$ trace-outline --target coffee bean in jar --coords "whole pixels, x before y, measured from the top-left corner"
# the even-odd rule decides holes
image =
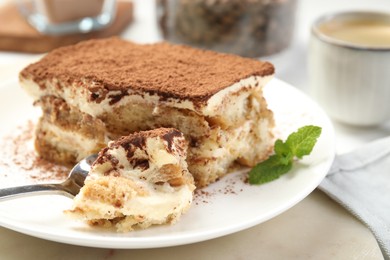
[[[266,56],[277,53],[288,47],[292,39],[295,18],[296,0],[158,0],[159,22],[162,34],[166,40],[176,43],[188,44],[197,47],[223,52],[232,53],[248,57],[257,57]]]

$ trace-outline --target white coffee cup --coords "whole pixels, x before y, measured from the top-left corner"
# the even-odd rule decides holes
[[[333,119],[355,125],[375,125],[383,123],[390,119],[390,14],[370,12],[346,12],[325,16],[317,20],[312,26],[309,53],[309,62],[310,91],[313,96]]]

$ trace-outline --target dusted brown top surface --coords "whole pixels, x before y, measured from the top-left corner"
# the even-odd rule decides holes
[[[254,75],[262,76],[274,74],[274,68],[272,64],[228,54],[223,54],[193,48],[185,46],[162,43],[142,45],[136,44],[116,38],[86,41],[72,46],[60,48],[51,52],[40,61],[29,66],[21,72],[22,76],[31,78],[39,84],[50,78],[57,78],[61,81],[78,83],[84,80],[97,82],[98,86],[107,90],[125,90],[130,89],[141,92],[156,93],[166,98],[170,97],[196,99],[207,99],[218,91],[227,87],[244,78]]]

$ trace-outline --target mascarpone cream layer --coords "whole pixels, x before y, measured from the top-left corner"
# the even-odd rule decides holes
[[[272,79],[273,75],[263,77],[257,76],[253,76],[243,79],[232,85],[221,90],[199,105],[188,99],[182,99],[170,98],[162,100],[158,94],[151,95],[148,93],[139,94],[130,90],[117,102],[110,104],[114,97],[124,94],[120,91],[110,91],[101,102],[91,101],[92,92],[87,88],[95,86],[94,82],[85,82],[86,87],[82,87],[74,85],[66,86],[62,83],[54,79],[45,83],[45,88],[41,88],[37,83],[30,79],[21,77],[20,82],[23,88],[32,96],[36,99],[46,95],[51,95],[59,97],[65,100],[68,104],[79,108],[82,112],[87,113],[93,116],[98,116],[104,113],[110,113],[116,107],[136,102],[140,103],[147,102],[154,104],[157,106],[162,104],[172,107],[191,110],[203,115],[212,117],[215,116],[236,117],[242,115],[245,108],[245,99],[255,89],[261,89],[268,81]],[[237,96],[241,97],[237,101]],[[62,86],[59,89],[58,85]]]
[[[88,156],[92,153],[91,151],[96,151],[96,140],[87,137],[77,132],[64,129],[53,124],[48,123],[45,121],[41,121],[39,131],[45,131],[51,133],[50,138],[50,143],[58,148],[58,149],[63,150],[77,151],[78,153],[77,161],[81,160]],[[110,140],[106,137],[106,143]]]
[[[113,167],[112,162],[108,160],[101,163],[95,162],[87,178],[84,186],[74,200],[74,208],[78,208],[84,211],[84,218],[89,219],[112,219],[119,216],[142,216],[144,222],[153,224],[166,223],[168,218],[171,222],[175,222],[190,206],[192,202],[194,186],[192,182],[181,185],[173,188],[168,182],[156,184],[154,181],[158,178],[159,170],[162,166],[169,164],[179,165],[186,170],[187,166],[185,158],[180,155],[180,151],[175,150],[175,142],[177,141],[176,137],[172,146],[173,152],[166,152],[167,141],[157,137],[158,138],[148,138],[144,148],[136,149],[131,159],[141,159],[149,158],[149,165],[145,170],[141,167],[134,167],[129,161],[126,150],[121,146],[114,149],[110,148],[105,152],[111,157],[116,158],[118,162],[115,168],[120,177],[111,176],[107,174]],[[96,200],[87,195],[99,179],[106,178],[113,180],[127,180],[116,182],[116,185],[123,183],[124,188],[119,190],[125,190],[128,197],[120,207],[103,199]],[[182,143],[185,138],[181,138]],[[121,197],[118,193],[116,196]]]

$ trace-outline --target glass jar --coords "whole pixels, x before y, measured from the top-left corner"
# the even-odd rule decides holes
[[[157,2],[159,23],[164,39],[176,43],[181,43],[222,52],[232,53],[248,57],[257,57],[266,56],[277,53],[288,47],[292,39],[295,16],[296,4],[297,0],[158,0]]]
[[[18,0],[19,10],[26,18],[29,23],[40,32],[46,34],[57,34],[84,33],[101,29],[109,25],[114,20],[116,9],[116,0],[32,0]]]

